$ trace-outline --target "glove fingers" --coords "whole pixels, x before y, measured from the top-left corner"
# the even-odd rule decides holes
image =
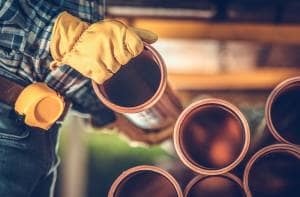
[[[143,41],[149,44],[151,44],[157,41],[158,37],[157,34],[154,33],[150,31],[143,29],[139,28],[129,27],[129,29],[138,35],[141,39]]]
[[[78,54],[69,53],[64,57],[63,61],[65,64],[72,65],[73,68],[82,74],[82,75],[95,81],[96,83],[101,84],[106,80],[110,78],[113,74],[109,69],[107,69],[105,65],[101,62],[96,62],[87,57],[85,54],[78,55]],[[86,66],[81,66],[84,65]]]
[[[129,61],[133,56],[128,50],[126,46],[123,46],[123,44],[119,45],[123,47],[119,48],[116,48],[115,46],[113,54],[115,58],[119,63],[120,65],[124,65],[128,63]]]
[[[101,59],[109,71],[115,73],[119,70],[120,66],[126,64],[132,58],[138,55],[143,49],[143,43],[139,37],[133,32],[128,32],[128,28],[122,22],[112,20],[110,21],[105,20],[107,21],[99,23],[98,27],[97,25],[98,31],[95,32],[102,31],[103,36],[99,36],[100,41],[99,39],[98,43],[101,43],[100,48],[102,55]],[[104,41],[103,37],[107,38]]]
[[[93,72],[92,76],[90,78],[96,82],[96,83],[101,84],[105,82],[105,81],[113,76],[113,73],[106,69],[101,66],[97,65],[96,65],[92,68],[94,68],[92,72]]]
[[[98,62],[103,64],[107,69],[113,73],[116,73],[119,69],[122,64],[121,60],[125,58],[124,57],[119,55],[120,51],[118,45],[115,45],[114,41],[109,39],[107,40],[98,41],[101,42],[100,50],[102,54],[101,58],[100,58],[97,60]]]
[[[119,64],[122,65],[126,64],[133,56],[133,54],[128,50],[126,40],[126,31],[127,31],[125,27],[120,27],[122,28],[118,28],[115,33],[116,36],[114,36],[110,43],[111,44],[110,48],[112,48],[112,53],[111,53]]]
[[[131,55],[132,57],[136,57],[138,55],[143,51],[144,47],[143,41],[141,39],[136,33],[128,29],[126,29],[124,40],[124,43],[126,48]]]

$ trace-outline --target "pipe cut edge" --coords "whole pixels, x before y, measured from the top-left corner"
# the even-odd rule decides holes
[[[223,174],[230,171],[235,167],[242,161],[246,154],[249,148],[250,142],[250,129],[248,123],[246,119],[242,113],[237,107],[230,103],[224,100],[215,98],[208,98],[210,99],[205,99],[195,102],[186,108],[180,115],[175,125],[174,129],[173,138],[176,151],[181,161],[189,168],[194,172],[206,175],[214,175]],[[192,162],[189,159],[185,154],[180,141],[180,136],[181,126],[187,116],[196,109],[206,105],[214,105],[221,106],[225,108],[237,116],[239,120],[242,125],[244,133],[244,144],[240,154],[239,155],[236,160],[227,166],[223,168],[219,169],[207,169],[196,165]]]
[[[174,177],[166,171],[160,168],[155,166],[145,165],[141,165],[129,169],[123,172],[113,183],[109,191],[108,196],[109,197],[114,197],[116,190],[117,192],[118,187],[122,182],[124,180],[129,176],[134,174],[135,173],[144,171],[148,171],[157,173],[163,176],[164,177],[171,183],[175,190],[177,194],[177,197],[183,197],[182,191],[178,183]]]
[[[197,183],[203,179],[210,177],[219,176],[227,177],[228,178],[236,183],[241,187],[244,192],[245,192],[243,186],[242,182],[238,177],[233,174],[229,173],[226,173],[226,174],[210,176],[206,175],[202,176],[204,175],[199,175],[193,178],[188,184],[185,188],[184,191],[184,197],[187,197],[190,191],[195,185]]]
[[[167,71],[165,63],[162,57],[161,56],[150,44],[144,43],[144,46],[146,50],[150,51],[156,62],[159,67],[161,75],[160,83],[158,88],[154,95],[148,100],[142,104],[132,107],[125,107],[117,105],[116,104],[112,102],[101,93],[99,85],[94,81],[92,81],[92,86],[94,90],[94,91],[98,97],[103,103],[105,105],[109,108],[116,112],[123,113],[137,113],[145,110],[150,108],[154,105],[160,100],[164,93],[167,85]]]
[[[274,138],[278,141],[282,143],[293,144],[293,143],[287,140],[283,137],[279,133],[276,129],[272,121],[271,114],[271,110],[273,103],[278,96],[285,90],[291,87],[296,83],[300,83],[300,76],[296,77],[290,78],[282,82],[275,87],[269,96],[267,100],[265,108],[265,112],[266,122],[269,129]],[[299,144],[295,144],[293,145],[297,145]]]
[[[244,171],[243,178],[243,183],[246,194],[248,197],[252,197],[252,195],[249,186],[249,175],[250,171],[254,164],[256,160],[263,156],[273,152],[280,152],[285,151],[289,153],[293,154],[300,159],[300,148],[296,146],[288,144],[274,144],[263,148],[254,154],[249,161],[246,166]]]

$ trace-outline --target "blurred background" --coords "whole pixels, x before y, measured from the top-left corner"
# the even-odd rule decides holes
[[[160,53],[166,63],[168,71],[168,80],[185,107],[200,98],[211,96],[225,99],[240,107],[250,122],[253,131],[258,126],[263,116],[263,109],[267,96],[278,83],[290,77],[300,75],[300,1],[294,0],[155,0],[132,0],[128,1],[116,0],[106,0],[106,18],[117,18],[129,25],[149,29],[157,33],[159,37],[158,42],[153,45]],[[114,179],[124,170],[140,164],[154,164],[170,170],[178,168],[182,168],[173,149],[171,140],[150,147],[139,143],[133,142],[123,136],[119,135],[117,129],[97,129],[90,127],[85,118],[73,113],[69,113],[61,132],[59,152],[62,158],[60,167],[56,193],[56,197],[105,197]]]

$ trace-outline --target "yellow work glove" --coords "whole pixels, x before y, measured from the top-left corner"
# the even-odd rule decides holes
[[[132,58],[141,53],[144,47],[143,41],[151,44],[157,40],[157,35],[149,31],[141,29],[131,28],[120,22],[115,20],[106,20],[91,24],[82,21],[78,18],[71,15],[66,12],[62,12],[57,18],[54,25],[50,45],[50,51],[54,60],[50,66],[52,69],[64,64],[69,65],[82,74],[100,84],[109,78],[119,70],[120,66],[126,64]]]

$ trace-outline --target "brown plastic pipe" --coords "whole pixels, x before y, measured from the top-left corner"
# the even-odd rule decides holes
[[[292,144],[296,145],[300,145],[300,76],[288,79],[279,84],[270,94],[266,103],[265,112],[265,117],[267,126],[269,130],[276,140],[282,143]]]
[[[176,180],[169,173],[162,169],[154,166],[142,165],[144,166],[139,166],[131,168],[123,172],[114,182],[111,187],[109,192],[108,197],[155,197],[153,196],[162,197],[183,197],[183,195],[180,187]]]
[[[300,196],[300,148],[297,146],[286,144],[275,144],[263,148],[253,155],[247,164],[244,171],[243,180],[243,184],[248,197],[255,196]]]
[[[175,123],[176,120],[182,109],[181,103],[168,85],[167,80],[166,66],[162,58],[156,50],[148,44],[145,43],[145,49],[141,54],[134,58],[127,64],[122,66],[120,70],[111,78],[101,85],[92,82],[94,90],[99,99],[108,107],[114,111],[123,114],[133,123],[138,127],[147,131],[153,131],[167,128]]]
[[[216,196],[237,197],[241,197],[246,196],[246,194],[243,188],[242,182],[239,178],[234,175],[230,173],[225,173],[227,174],[217,175],[207,176],[199,175],[194,178],[189,182],[184,191],[184,197],[209,197]]]
[[[264,117],[261,122],[259,126],[254,129],[251,134],[251,141],[248,153],[246,157],[247,161],[254,154],[259,150],[264,147],[278,142],[283,143],[296,145],[300,145],[300,90],[300,77],[293,77],[295,78],[290,78],[282,82],[273,89],[268,98],[265,107],[264,113]]]
[[[247,154],[243,162],[238,167],[234,169],[234,172],[241,176],[246,165],[248,160],[258,151],[262,148],[266,146],[271,145],[275,143],[284,143],[294,145],[300,145],[300,82],[300,76],[287,79],[283,81],[273,89],[268,98],[265,107],[265,111],[261,110],[262,115],[264,112],[264,117],[259,125],[251,131],[251,141],[249,149]]]
[[[190,169],[197,173],[208,175],[214,175],[226,173],[231,170],[239,164],[245,156],[249,147],[250,139],[250,130],[246,119],[239,109],[232,104],[224,100],[211,98],[213,99],[204,99],[196,102],[187,107],[180,115],[175,125],[173,137],[176,151],[181,161]]]

